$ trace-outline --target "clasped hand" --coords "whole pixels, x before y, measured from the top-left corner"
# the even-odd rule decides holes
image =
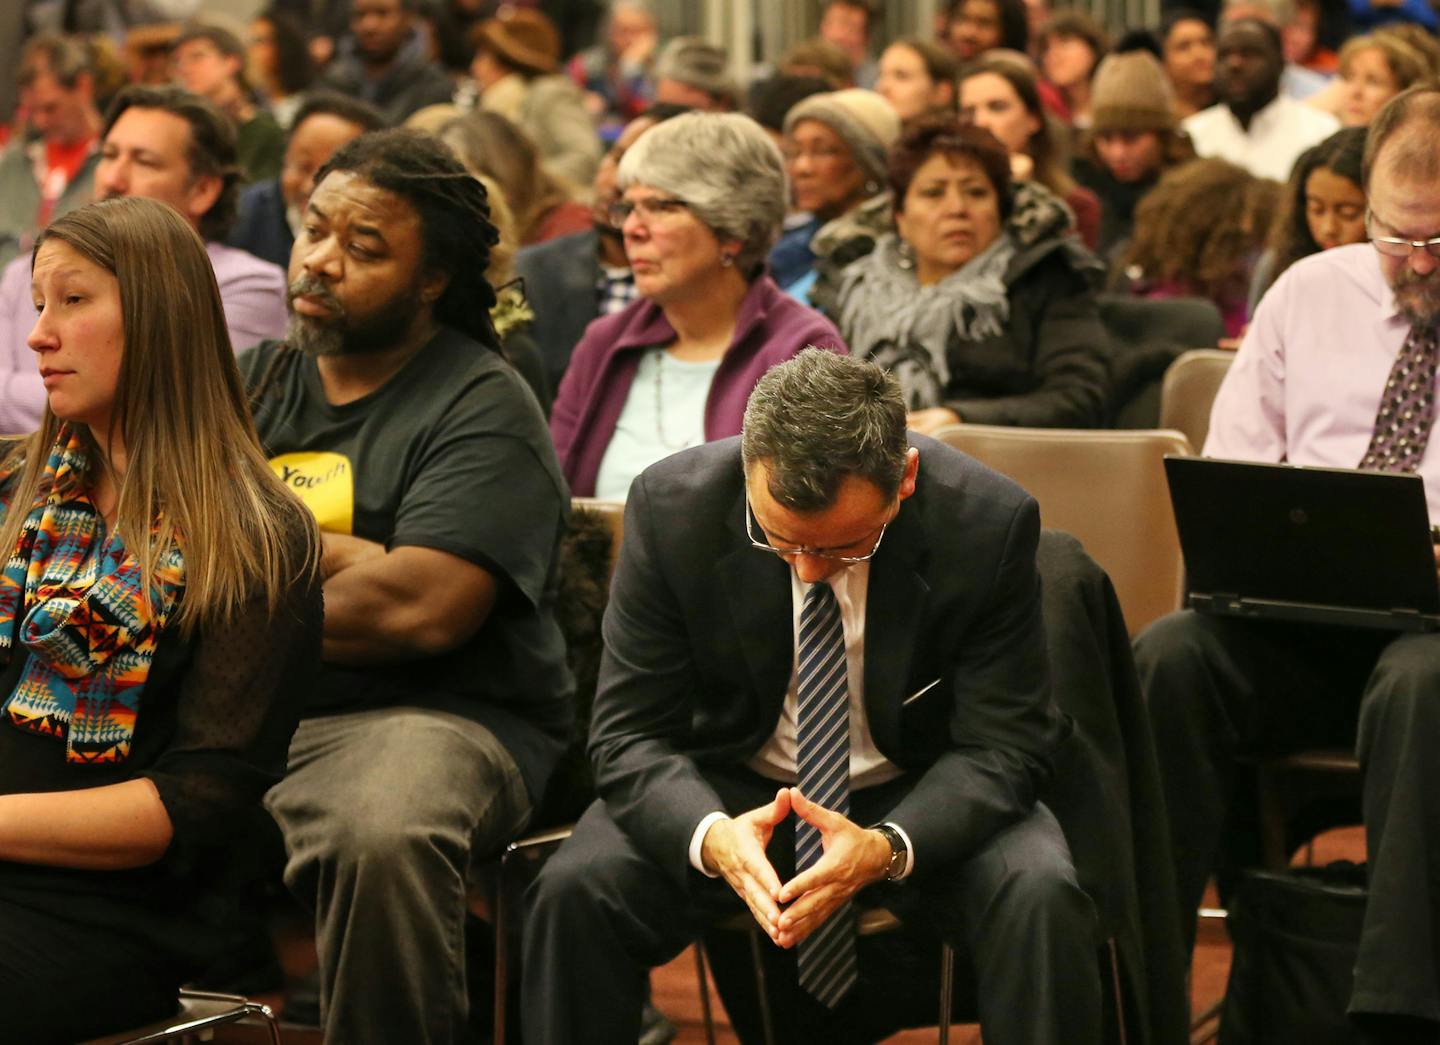
[[[860,889],[884,877],[890,854],[889,844],[879,832],[862,828],[844,816],[809,801],[797,788],[781,788],[772,802],[732,819],[716,821],[707,832],[701,847],[702,862],[708,870],[718,872],[745,902],[761,928],[779,947],[790,948],[802,941]],[[821,832],[822,858],[783,884],[764,853],[774,830],[791,812]]]

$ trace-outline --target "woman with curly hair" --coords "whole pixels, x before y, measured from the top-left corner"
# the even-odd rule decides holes
[[[1279,200],[1280,186],[1221,159],[1203,159],[1182,165],[1167,173],[1137,207],[1134,237],[1124,259],[1123,278],[1131,293],[1148,298],[1199,296],[1212,300],[1222,312],[1227,337],[1239,337],[1246,323],[1248,291],[1255,254],[1263,242],[1268,225],[1264,215],[1273,212]]]
[[[1251,286],[1249,309],[1252,315],[1262,295],[1289,266],[1311,254],[1365,240],[1366,197],[1362,185],[1362,163],[1366,134],[1365,127],[1347,127],[1299,156],[1271,230],[1267,247],[1257,264]]]

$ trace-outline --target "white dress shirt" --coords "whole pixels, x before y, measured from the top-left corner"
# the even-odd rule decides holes
[[[1281,95],[1253,115],[1247,130],[1223,102],[1183,119],[1181,126],[1189,134],[1198,156],[1226,160],[1246,169],[1255,176],[1283,182],[1287,181],[1296,160],[1303,151],[1327,138],[1341,128],[1334,116]]]
[[[870,562],[859,562],[839,571],[822,583],[830,583],[839,608],[846,651],[849,699],[850,777],[852,790],[884,783],[901,775],[903,771],[878,750],[871,735],[864,703],[864,628]],[[775,732],[747,763],[750,769],[781,784],[794,784],[797,778],[798,656],[801,617],[805,599],[811,585],[800,580],[792,567],[792,649],[796,651],[790,679]],[[711,824],[726,817],[721,811],[706,815],[694,832],[689,850],[692,865],[706,873],[700,858],[701,843]],[[900,825],[891,823],[903,840],[908,854],[902,878],[913,870],[913,850],[908,836]]]

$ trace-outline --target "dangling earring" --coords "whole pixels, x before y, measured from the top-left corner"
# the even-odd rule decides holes
[[[864,186],[864,190],[867,197],[871,197],[875,195],[880,191],[880,187],[877,181],[873,178],[866,181]]]
[[[910,270],[914,268],[915,262],[913,247],[905,240],[902,238],[898,240],[897,252],[898,254],[898,265],[904,270]]]
[[[734,265],[735,261],[735,256],[726,252],[722,252],[720,255],[720,263],[722,267],[728,268]]]

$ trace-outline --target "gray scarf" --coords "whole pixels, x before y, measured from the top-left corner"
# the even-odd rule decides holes
[[[878,242],[874,251],[847,268],[842,276],[838,324],[852,355],[868,359],[893,372],[899,381],[910,411],[941,405],[949,378],[946,350],[951,341],[973,341],[1003,334],[1008,322],[1008,299],[1004,276],[1017,250],[1013,239],[1007,231],[958,270],[931,286],[919,286],[912,261],[897,235],[891,232]]]

